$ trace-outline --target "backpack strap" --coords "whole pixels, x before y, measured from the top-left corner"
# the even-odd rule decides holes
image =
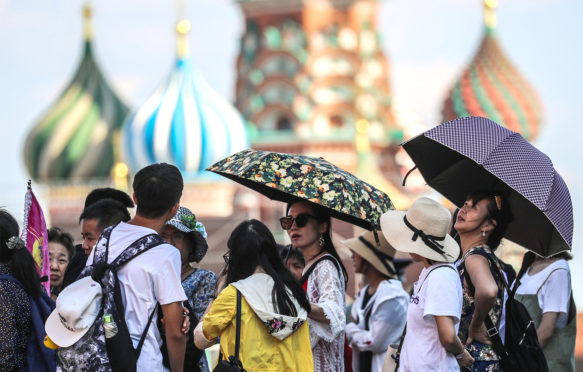
[[[484,320],[484,324],[486,325],[487,333],[492,342],[492,347],[500,358],[504,353],[504,346],[498,330],[498,326],[493,324],[488,311]],[[514,296],[514,291],[510,291],[503,274],[498,266],[491,255],[476,253],[472,253],[482,256],[488,260],[489,266],[494,265],[497,275],[502,282],[508,293],[509,299]],[[475,288],[467,271],[465,268],[465,260],[462,265],[464,269],[464,278],[465,278],[471,293],[473,297],[475,293]],[[501,319],[501,315],[500,313],[499,322]],[[518,276],[516,280],[518,282]],[[522,269],[521,272],[523,274]]]
[[[554,268],[544,280],[539,287],[536,293],[537,296],[538,294],[544,285],[549,280],[551,275],[555,272],[561,270],[567,271],[568,273],[567,269],[563,268]]]
[[[339,264],[334,257],[328,254],[325,254],[325,255],[321,257],[309,267],[307,271],[303,274],[300,280],[300,282],[302,285],[306,283],[309,277],[319,263],[325,260],[328,260],[332,262],[338,271],[340,277],[340,275],[341,269]]]

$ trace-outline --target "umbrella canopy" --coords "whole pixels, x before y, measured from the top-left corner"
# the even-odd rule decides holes
[[[509,226],[505,238],[510,240],[542,256],[546,257],[571,249],[573,229],[573,215],[571,199],[566,184],[554,168],[550,159],[527,141],[519,134],[504,128],[489,119],[478,117],[464,117],[444,123],[404,143],[403,147],[410,156],[428,184],[460,208],[469,193],[479,190],[494,190],[507,197],[514,219]]]
[[[370,230],[380,228],[379,221],[382,214],[393,207],[391,200],[386,194],[358,178],[323,159],[294,154],[288,154],[255,150],[244,150],[228,157],[211,166],[207,170],[217,173],[256,191],[272,199],[288,203],[297,200],[306,200],[330,209],[331,216]]]

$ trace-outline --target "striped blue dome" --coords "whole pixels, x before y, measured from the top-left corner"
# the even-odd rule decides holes
[[[175,67],[169,77],[147,101],[129,117],[124,126],[124,149],[127,162],[131,170],[135,172],[145,166],[157,162],[165,162],[174,164],[182,171],[186,178],[195,178],[210,165],[225,157],[248,147],[248,142],[244,119],[234,107],[215,92],[199,72],[195,70],[189,57],[187,34],[190,27],[186,20],[177,24],[178,34],[178,55]]]

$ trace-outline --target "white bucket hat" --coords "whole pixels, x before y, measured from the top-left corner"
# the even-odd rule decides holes
[[[434,261],[443,262],[454,262],[460,254],[460,248],[456,241],[448,234],[451,218],[449,210],[434,200],[425,197],[421,197],[414,201],[407,211],[388,211],[381,216],[380,222],[382,233],[390,244],[398,251],[413,253]]]
[[[377,234],[379,240],[379,244],[377,245],[373,231],[365,231],[357,237],[342,241],[341,243],[347,246],[352,251],[356,253],[373,266],[380,272],[385,275],[392,278],[396,278],[396,271],[392,261],[395,255],[396,251],[387,241],[380,231]]]
[[[49,338],[57,345],[61,347],[69,347],[82,338],[93,324],[100,312],[102,304],[102,287],[89,276],[78,280],[65,288],[58,296],[55,309],[48,317],[45,324],[45,330]]]

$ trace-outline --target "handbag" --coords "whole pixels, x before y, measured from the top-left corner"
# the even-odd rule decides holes
[[[213,372],[246,372],[239,358],[240,337],[241,319],[241,293],[237,289],[237,297],[236,328],[235,355],[229,356],[228,360],[223,360],[221,352],[219,355],[219,361],[217,365],[213,370]]]

